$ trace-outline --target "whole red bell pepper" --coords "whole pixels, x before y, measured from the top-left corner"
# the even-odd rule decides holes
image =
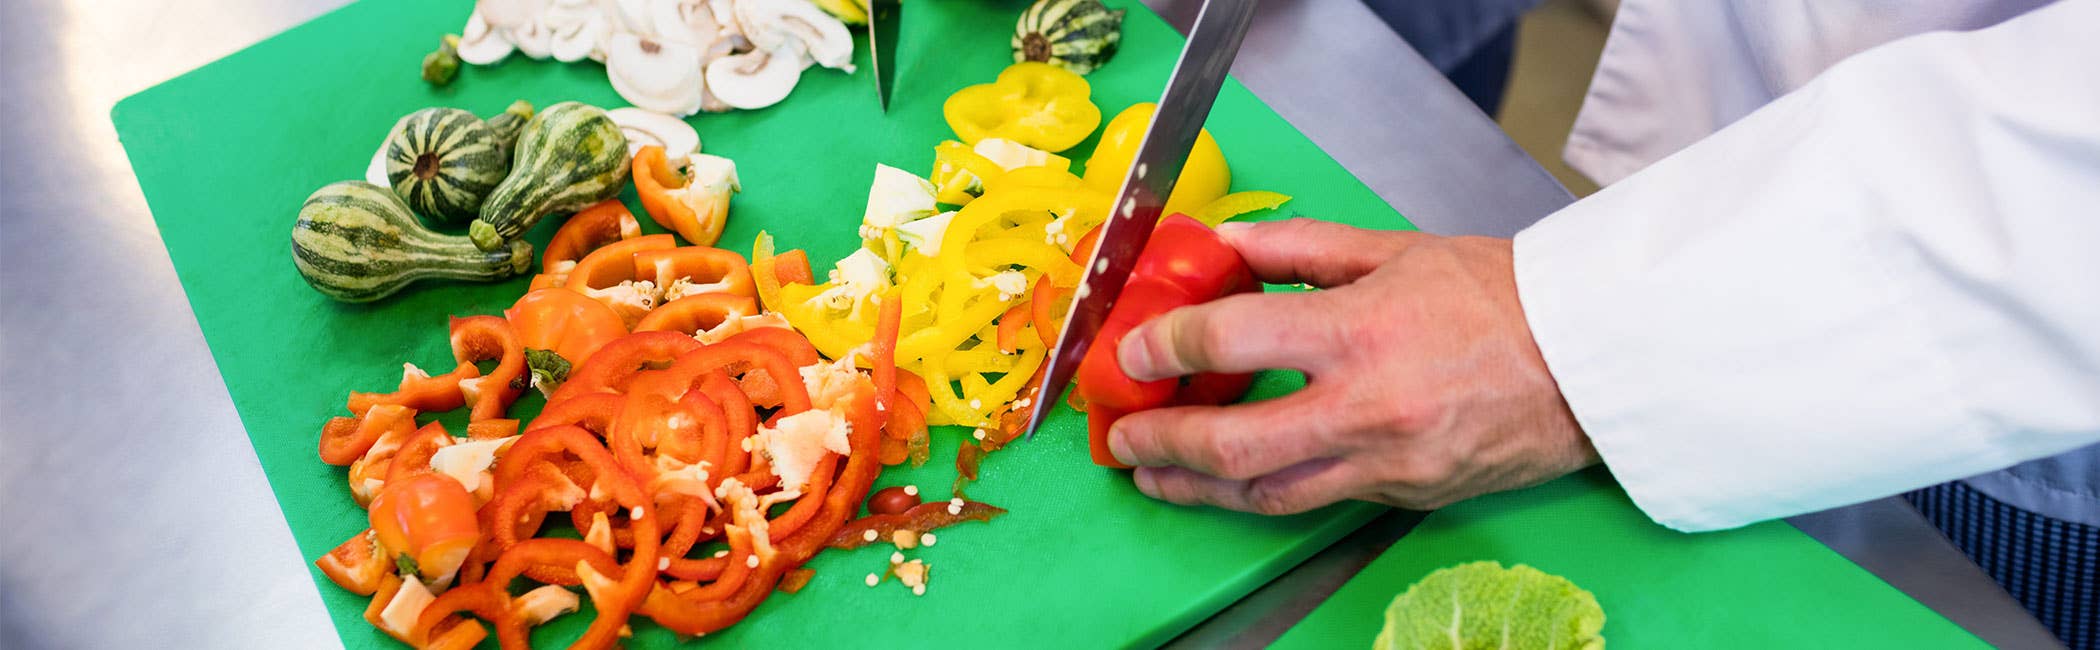
[[[1204,373],[1182,378],[1136,381],[1123,372],[1116,355],[1122,339],[1138,326],[1176,308],[1204,303],[1228,295],[1263,290],[1236,250],[1199,221],[1178,213],[1161,221],[1150,236],[1116,302],[1077,371],[1076,395],[1089,415],[1090,446],[1094,463],[1109,467],[1128,468],[1114,459],[1107,448],[1107,435],[1114,422],[1129,413],[1169,406],[1225,403],[1241,397],[1251,381],[1251,375]]]

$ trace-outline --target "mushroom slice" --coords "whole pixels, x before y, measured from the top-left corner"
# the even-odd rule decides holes
[[[701,144],[696,131],[683,119],[662,113],[634,107],[624,107],[608,110],[608,115],[627,137],[631,155],[645,145],[658,145],[664,148],[667,159],[679,160],[698,152]]]
[[[547,0],[477,0],[475,12],[486,20],[489,26],[499,29],[516,29],[538,21],[542,12],[547,7]]]
[[[658,36],[652,24],[652,0],[600,0],[601,8],[612,31],[629,33],[644,39],[654,39]]]
[[[736,0],[734,6],[738,21],[744,33],[759,50],[777,51],[796,41],[818,65],[852,73],[853,43],[851,34],[843,23],[806,0]]]
[[[687,44],[704,53],[710,49],[716,41],[721,40],[721,26],[704,0],[655,0],[652,4],[652,24],[663,41]]]
[[[462,61],[476,65],[488,65],[496,63],[508,57],[515,49],[512,43],[486,21],[477,8],[470,16],[456,49]]]
[[[503,30],[505,37],[518,47],[518,51],[535,60],[550,58],[552,54],[554,31],[543,22],[536,20],[523,26],[510,28]]]
[[[550,52],[557,61],[574,62],[588,58],[599,50],[604,39],[610,35],[611,28],[603,11],[591,0],[555,0],[542,19],[551,35]]]
[[[762,50],[719,58],[708,64],[706,69],[707,87],[723,103],[736,108],[757,109],[778,103],[790,93],[798,81],[802,68],[802,55],[797,47],[790,47],[780,50],[770,51]]]
[[[698,64],[698,52],[688,45],[647,40],[628,33],[615,33],[605,46],[607,74],[614,89],[636,107],[676,116],[690,115],[698,110],[701,104],[704,80]]]

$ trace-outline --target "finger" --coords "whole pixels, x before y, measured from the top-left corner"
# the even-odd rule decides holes
[[[1221,478],[1246,479],[1273,472],[1304,461],[1329,455],[1337,449],[1318,400],[1302,392],[1280,398],[1227,406],[1191,406],[1157,409],[1129,414],[1117,420],[1107,438],[1111,453],[1122,463],[1136,467],[1179,466]]]
[[[1203,372],[1240,373],[1269,369],[1293,369],[1311,372],[1331,355],[1325,344],[1334,339],[1325,335],[1337,321],[1323,304],[1328,298],[1317,293],[1256,293],[1231,295],[1211,302],[1174,309],[1135,328],[1124,337],[1117,350],[1119,366],[1133,379],[1149,381]]]
[[[1132,477],[1140,491],[1157,499],[1184,505],[1205,504],[1227,509],[1269,515],[1289,515],[1307,511],[1346,499],[1365,482],[1350,465],[1338,459],[1326,458],[1298,464],[1277,472],[1247,480],[1217,478],[1182,468],[1160,467],[1138,468]]]
[[[1304,218],[1272,222],[1229,222],[1218,226],[1217,233],[1238,250],[1258,279],[1272,284],[1305,283],[1324,288],[1345,285],[1368,273],[1412,244],[1430,235],[1416,232],[1378,231]]]

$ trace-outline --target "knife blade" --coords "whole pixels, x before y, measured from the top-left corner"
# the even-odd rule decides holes
[[[868,0],[868,36],[870,52],[870,64],[881,109],[886,113],[895,81],[898,30],[901,19],[901,2],[897,0]]]
[[[1154,226],[1210,111],[1253,16],[1258,0],[1205,0],[1156,109],[1153,123],[1149,126],[1118,193],[1060,332],[1060,338],[1042,372],[1042,381],[1029,396],[1034,402],[1026,430],[1030,438],[1057,402],[1112,307]]]

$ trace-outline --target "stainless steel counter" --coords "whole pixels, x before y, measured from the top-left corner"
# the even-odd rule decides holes
[[[340,5],[342,0],[224,0],[205,7],[163,0],[16,0],[0,4],[0,47],[5,51],[0,103],[10,117],[0,133],[0,369],[0,562],[0,648],[119,647],[297,648],[334,646],[336,637],[207,351],[107,116],[115,101]],[[1270,0],[1233,73],[1374,189],[1428,231],[1508,235],[1570,200],[1565,192],[1355,0]],[[1411,524],[1398,514],[1375,523],[1192,633],[1187,642],[1258,641],[1278,634]],[[1193,18],[1194,1],[1147,0],[1180,25]],[[1959,611],[1998,619],[2006,603],[1987,603]]]

